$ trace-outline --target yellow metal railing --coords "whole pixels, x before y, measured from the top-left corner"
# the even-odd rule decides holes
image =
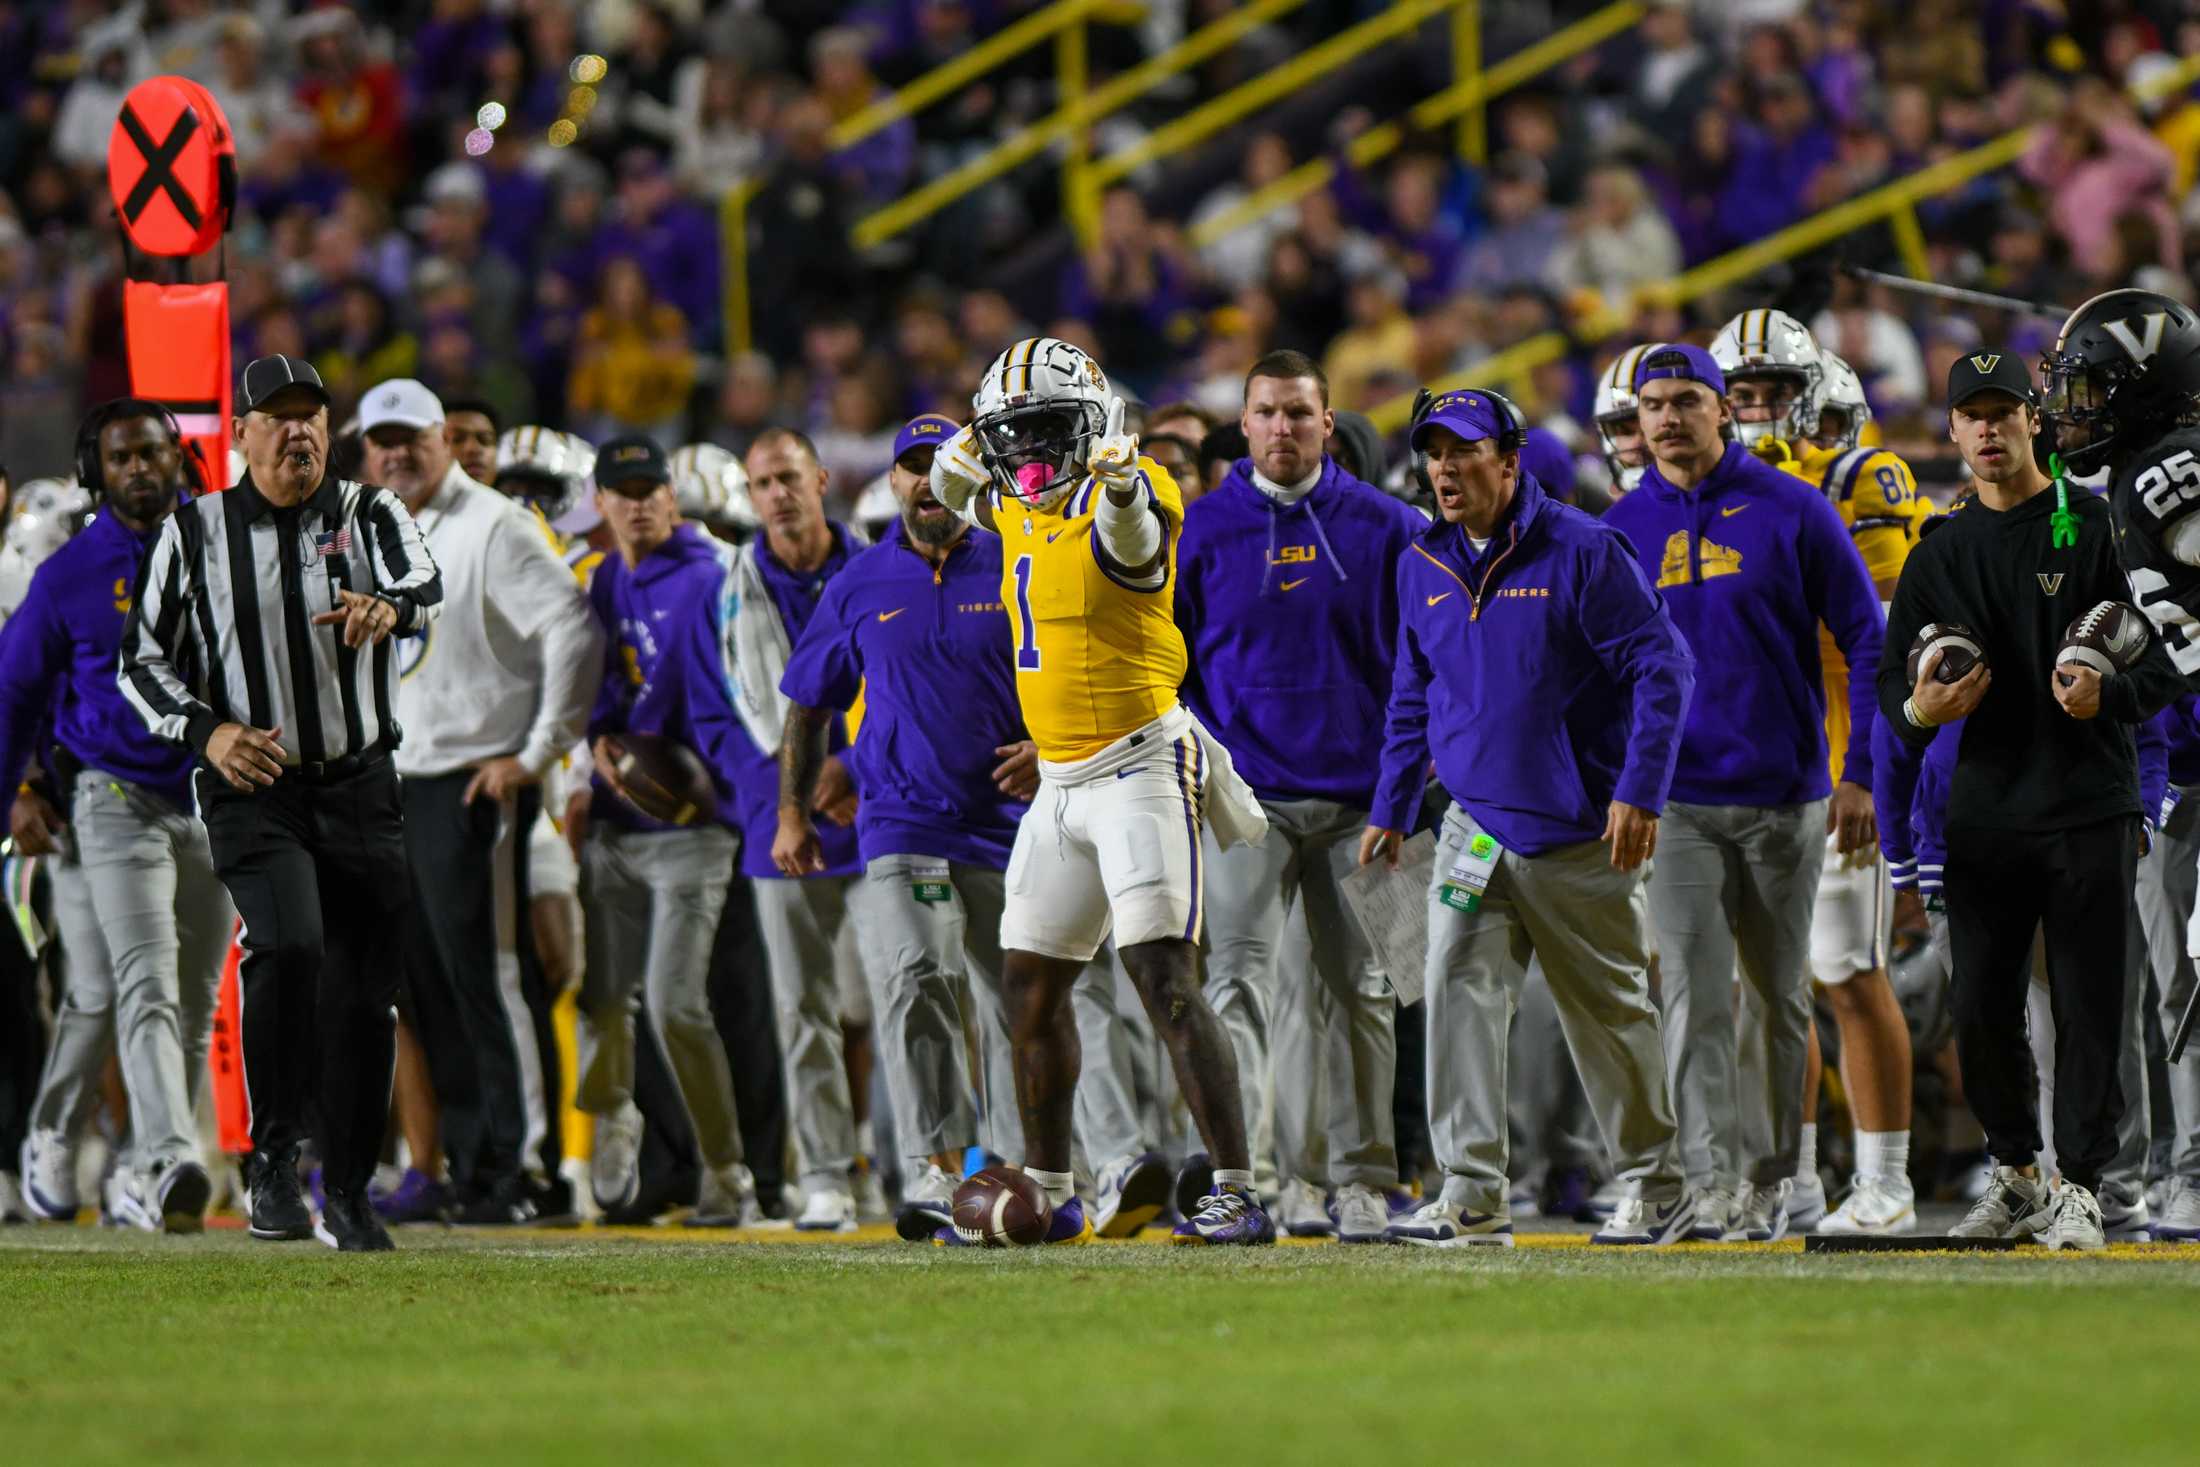
[[[1947,158],[1690,269],[1670,280],[1641,285],[1630,292],[1626,310],[1606,310],[1576,333],[1549,331],[1526,338],[1463,370],[1427,385],[1438,393],[1479,384],[1516,388],[1537,368],[1565,356],[1576,339],[1602,340],[1624,329],[1635,307],[1647,303],[1680,305],[1724,289],[1872,223],[1888,219],[1907,268],[1922,279],[1930,271],[1915,210],[1917,204],[2014,163],[2032,139],[2032,126],[2016,128],[1968,151]],[[2191,57],[2130,93],[2140,101],[2200,82],[2200,57]],[[1368,416],[1381,432],[1402,428],[1410,418],[1413,395],[1404,393],[1368,410]]]
[[[1113,8],[1108,0],[1060,0],[1022,19],[837,124],[827,136],[834,150],[846,147],[954,93],[1044,41],[1075,32],[1081,38],[1084,24],[1095,12]]]

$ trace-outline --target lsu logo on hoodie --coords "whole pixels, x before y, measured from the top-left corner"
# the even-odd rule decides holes
[[[1689,584],[1694,580],[1706,580],[1719,576],[1737,574],[1741,569],[1743,557],[1739,550],[1719,545],[1707,539],[1700,541],[1698,547],[1698,574],[1691,575],[1688,531],[1676,530],[1666,540],[1657,585],[1660,590]]]

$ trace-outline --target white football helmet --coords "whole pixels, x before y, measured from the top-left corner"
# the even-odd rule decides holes
[[[545,427],[530,425],[507,430],[497,441],[494,487],[538,509],[546,519],[555,521],[589,492],[596,451],[584,438]]]
[[[1598,381],[1593,412],[1604,458],[1619,493],[1634,491],[1650,461],[1646,442],[1632,450],[1640,461],[1630,464],[1623,461],[1623,452],[1615,443],[1615,431],[1638,434],[1637,401],[1633,380],[1643,358],[1661,347],[1664,343],[1647,343],[1625,349],[1607,368]]]
[[[1766,378],[1792,381],[1798,390],[1783,412],[1775,412],[1768,421],[1744,422],[1736,410],[1735,435],[1747,446],[1771,436],[1802,442],[1817,432],[1823,377],[1823,354],[1808,329],[1788,313],[1768,308],[1756,308],[1739,313],[1724,326],[1708,350],[1731,386],[1735,381]]]
[[[1844,414],[1844,426],[1838,434],[1829,436],[1817,431],[1810,435],[1823,447],[1845,451],[1858,447],[1863,429],[1872,421],[1872,413],[1859,376],[1849,364],[1837,354],[1828,351],[1822,353],[1824,373],[1820,394],[1820,416],[1829,411]]]
[[[94,510],[90,494],[71,480],[44,478],[29,481],[18,488],[0,552],[0,619],[12,614],[26,596],[32,574],[39,564],[56,552],[88,522]]]
[[[722,446],[706,442],[685,445],[670,455],[669,464],[674,492],[683,516],[707,524],[726,525],[746,534],[761,528],[761,520],[754,510],[746,470],[738,457]]]
[[[1104,433],[1111,396],[1106,376],[1092,357],[1076,346],[1054,337],[1026,338],[1007,349],[989,366],[973,399],[973,429],[983,461],[1003,501],[1040,509],[1052,506],[1083,481],[1094,445]]]
[[[858,496],[853,509],[853,517],[875,541],[901,516],[902,508],[888,475],[881,474],[867,485]]]

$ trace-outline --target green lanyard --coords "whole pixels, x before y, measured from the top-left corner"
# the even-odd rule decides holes
[[[2056,507],[2051,516],[2051,548],[2075,548],[2078,537],[2077,517],[2070,510],[2063,464],[2059,453],[2050,453],[2049,468],[2053,479],[2056,496]]]

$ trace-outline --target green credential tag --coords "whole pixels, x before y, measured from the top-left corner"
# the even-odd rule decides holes
[[[1476,832],[1455,861],[1439,891],[1439,899],[1443,905],[1458,911],[1471,912],[1477,910],[1481,899],[1489,884],[1503,848],[1487,833]]]
[[[911,864],[910,871],[912,893],[916,901],[927,904],[945,904],[952,898],[948,862]]]

